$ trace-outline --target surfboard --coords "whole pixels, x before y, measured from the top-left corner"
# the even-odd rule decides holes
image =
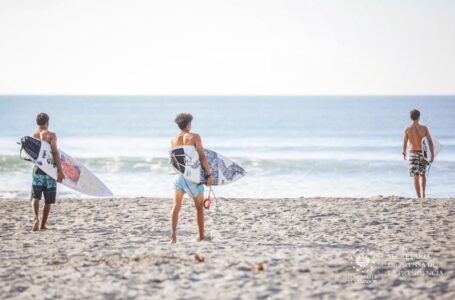
[[[428,140],[425,136],[422,140],[422,147],[424,158],[426,161],[430,161],[432,156],[431,153],[430,145]],[[438,154],[439,154],[443,147],[438,140],[437,140],[433,138],[432,137],[434,154],[434,160]]]
[[[197,183],[206,183],[206,175],[201,165],[197,149],[193,146],[178,146],[169,150],[171,165],[176,171],[184,176],[188,180]],[[226,185],[234,182],[246,175],[246,171],[242,167],[216,152],[208,149],[204,149],[212,175],[213,185]]]
[[[105,197],[113,195],[107,186],[88,169],[72,157],[64,152],[63,150],[59,149],[60,158],[65,178],[62,182],[64,185],[76,191],[93,196]],[[23,136],[20,143],[22,148],[30,157],[33,163],[52,178],[57,179],[57,168],[54,162],[50,144],[44,141],[28,136]]]

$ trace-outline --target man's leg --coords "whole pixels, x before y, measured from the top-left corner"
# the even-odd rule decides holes
[[[56,200],[56,184],[55,180],[51,178],[46,175],[46,186],[43,190],[43,192],[45,203],[43,210],[42,220],[40,229],[43,230],[48,229],[46,228],[46,224],[51,208],[51,204],[54,204]]]
[[[43,213],[41,225],[40,229],[43,230],[48,229],[45,227],[47,220],[48,216],[51,209],[51,204],[45,203],[44,207],[43,208]]]
[[[32,198],[32,206],[34,217],[34,222],[32,227],[32,231],[37,231],[39,228],[39,215],[38,217],[39,211],[39,199],[35,198]]]
[[[204,213],[203,209],[204,194],[202,193],[197,196],[194,200],[193,198],[196,209],[196,219],[198,227],[199,235],[199,239],[200,241],[204,240]]]
[[[415,190],[417,197],[417,198],[421,198],[420,188],[419,177],[419,176],[414,175],[413,177],[413,181]]]
[[[421,192],[422,198],[424,198],[426,197],[426,176],[424,175],[420,177]]]
[[[176,232],[178,220],[178,217],[181,207],[184,194],[183,192],[177,189],[175,189],[174,194],[174,200],[173,207],[171,211],[171,243],[176,243]]]
[[[31,197],[31,201],[34,217],[34,222],[32,227],[32,231],[35,231],[39,230],[39,201],[41,200],[43,192],[43,188],[39,175],[33,171],[32,176],[32,182]]]

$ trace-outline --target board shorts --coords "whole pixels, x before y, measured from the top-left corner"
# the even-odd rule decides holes
[[[412,150],[410,151],[409,160],[409,170],[410,176],[425,176],[426,174],[426,169],[428,165],[428,162],[424,159],[423,152],[418,150]]]
[[[51,177],[44,172],[36,166],[33,170],[32,177],[33,179],[32,184],[31,199],[36,199],[41,200],[43,194],[44,195],[45,203],[48,204],[54,204],[56,199],[56,189],[57,185],[56,180]]]
[[[178,175],[177,174],[173,183],[174,189],[178,190],[184,193],[186,193],[193,198],[195,198],[201,194],[204,193],[204,188],[203,184],[197,184],[184,178],[183,175],[179,174]]]

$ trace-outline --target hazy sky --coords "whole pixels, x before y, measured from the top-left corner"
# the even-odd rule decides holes
[[[45,0],[0,0],[0,94],[260,94],[455,94],[455,0],[389,0],[296,0],[292,1],[244,0],[123,1]]]

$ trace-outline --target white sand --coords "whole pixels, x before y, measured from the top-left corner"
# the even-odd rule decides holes
[[[59,200],[50,215],[47,231],[31,232],[32,214],[29,201],[1,200],[0,293],[1,299],[54,298],[118,299],[135,298],[264,298],[297,299],[313,297],[318,298],[343,298],[347,299],[385,297],[425,299],[429,297],[455,299],[455,199],[431,199],[423,201],[393,197],[387,198],[378,197],[371,199],[340,199],[328,198],[263,200],[259,199],[221,199],[217,224],[213,225],[213,217],[207,215],[207,232],[214,228],[218,233],[213,242],[196,242],[197,230],[193,202],[186,198],[180,216],[177,245],[168,245],[170,200],[143,198],[129,199]],[[256,262],[263,262],[265,270],[256,271]],[[194,255],[204,256],[204,262],[195,261]]]

